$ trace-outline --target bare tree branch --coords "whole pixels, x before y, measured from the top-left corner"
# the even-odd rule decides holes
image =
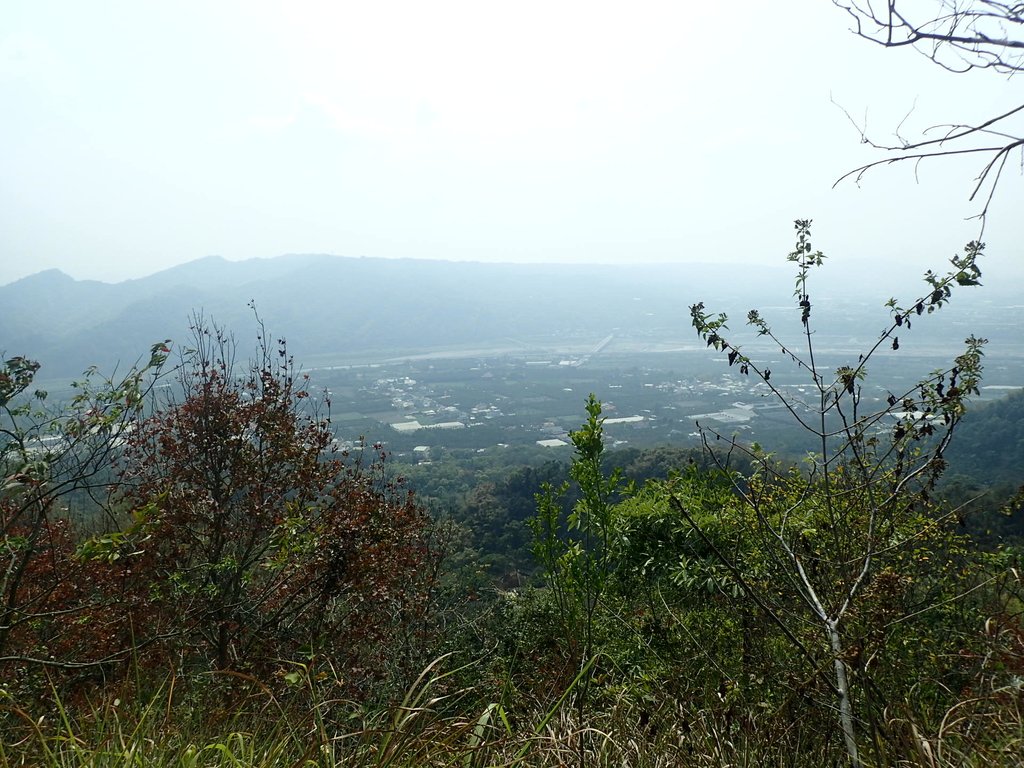
[[[834,5],[845,11],[853,21],[852,30],[857,36],[886,48],[913,48],[939,66],[955,74],[977,69],[986,69],[1010,76],[1024,71],[1024,3],[997,2],[993,0],[934,0],[930,3],[911,4],[903,0],[887,0],[883,7],[868,0],[833,0]],[[969,199],[983,201],[981,210],[972,217],[980,220],[983,230],[986,217],[1009,156],[1018,151],[1024,164],[1024,128],[1012,121],[1024,112],[1024,103],[976,124],[956,122],[926,128],[918,139],[906,140],[901,133],[909,113],[895,130],[898,143],[892,144],[869,137],[864,123],[858,123],[845,108],[840,107],[860,134],[861,142],[890,155],[842,174],[835,184],[851,178],[859,183],[866,172],[878,166],[910,160],[916,166],[923,161],[965,155],[979,155],[987,158],[977,174]],[[928,137],[929,133],[940,129],[944,132],[938,138]]]
[[[853,31],[860,37],[887,48],[912,47],[943,68],[958,73],[976,69],[989,69],[1008,74],[1024,71],[1024,4],[1000,2],[992,0],[933,0],[931,13],[920,9],[927,4],[918,3],[907,11],[912,4],[898,0],[888,0],[880,11],[869,0],[833,0],[834,4],[848,13],[853,21]]]

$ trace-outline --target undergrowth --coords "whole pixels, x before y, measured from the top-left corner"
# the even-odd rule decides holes
[[[440,657],[425,669],[398,703],[374,708],[330,695],[342,685],[332,674],[309,674],[309,667],[297,665],[281,691],[247,675],[215,676],[186,685],[170,676],[144,694],[124,688],[130,699],[109,694],[76,702],[53,693],[51,701],[26,707],[5,691],[0,718],[0,766],[97,767],[159,766],[261,768],[273,766],[321,767],[448,766],[466,768],[509,766],[615,766],[662,767],[823,766],[844,764],[842,746],[830,737],[766,709],[743,711],[728,707],[695,706],[626,686],[596,698],[581,718],[571,703],[589,664],[556,700],[524,709],[482,700],[473,688],[458,684],[475,671],[472,667],[452,667],[450,657]],[[1024,761],[1024,693],[1018,684],[965,699],[947,711],[940,724],[929,731],[909,717],[893,715],[876,733],[866,765],[941,768],[956,766],[1020,766]]]

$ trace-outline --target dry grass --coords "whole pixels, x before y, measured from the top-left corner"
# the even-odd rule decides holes
[[[376,767],[450,766],[454,768],[557,767],[718,768],[824,766],[845,764],[841,744],[820,733],[809,733],[768,713],[744,715],[633,695],[627,691],[598,698],[583,716],[570,704],[577,681],[545,710],[511,713],[498,703],[478,703],[471,690],[458,689],[442,657],[427,667],[396,706],[372,711],[330,695],[332,680],[321,673],[314,680],[300,664],[288,677],[294,689],[287,697],[248,677],[234,676],[234,699],[209,694],[205,710],[176,695],[173,680],[129,704],[114,698],[69,712],[57,699],[54,710],[43,715],[28,712],[7,697],[0,727],[0,766],[96,767],[173,766],[260,768],[273,766]],[[1024,694],[1019,684],[964,701],[949,709],[939,727],[929,734],[908,718],[890,718],[886,728],[887,738],[875,744],[868,765],[925,768],[1024,765]]]

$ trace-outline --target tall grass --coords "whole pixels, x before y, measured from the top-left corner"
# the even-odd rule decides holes
[[[187,694],[173,677],[133,698],[105,696],[72,706],[54,693],[48,712],[31,712],[7,695],[0,714],[0,766],[130,768],[145,766],[263,768],[273,766],[370,768],[428,766],[460,768],[637,766],[641,768],[778,766],[782,767],[843,765],[844,754],[838,741],[767,712],[739,713],[633,693],[628,687],[599,697],[581,717],[576,707],[567,706],[583,673],[554,701],[530,711],[510,712],[502,703],[481,701],[472,690],[453,683],[467,669],[446,670],[450,658],[442,657],[427,666],[396,704],[372,709],[330,694],[341,686],[333,670],[311,672],[309,665],[292,665],[284,690],[276,690],[250,676],[234,674],[211,679]],[[930,733],[908,717],[891,717],[869,750],[868,765],[919,768],[1024,765],[1024,693],[1013,685],[957,703]]]

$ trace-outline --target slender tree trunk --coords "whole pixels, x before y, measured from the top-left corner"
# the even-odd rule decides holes
[[[838,705],[841,729],[850,763],[853,768],[861,768],[854,728],[853,710],[846,664],[843,658],[843,645],[837,619],[828,619],[825,624],[834,658],[834,665],[836,684],[839,696]]]
[[[19,614],[18,605],[20,589],[30,560],[39,554],[37,546],[45,525],[47,506],[43,499],[37,496],[25,505],[26,509],[35,508],[31,531],[22,545],[22,551],[12,553],[11,562],[0,583],[5,604],[0,612],[0,654],[6,651],[9,636]]]

